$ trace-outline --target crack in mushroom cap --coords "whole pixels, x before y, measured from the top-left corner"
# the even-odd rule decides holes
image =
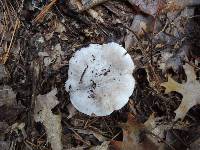
[[[129,98],[132,94],[135,85],[135,81],[132,75],[133,69],[135,68],[131,57],[123,47],[116,43],[113,42],[111,43],[101,45],[97,44],[90,44],[88,47],[82,48],[78,51],[75,54],[69,61],[68,79],[66,82],[65,86],[70,95],[70,99],[75,108],[81,112],[90,115],[94,114],[97,116],[105,116],[111,114],[115,110],[119,110],[128,102]]]

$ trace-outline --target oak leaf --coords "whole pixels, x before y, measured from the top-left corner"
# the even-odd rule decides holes
[[[191,65],[187,64],[186,63],[183,67],[185,71],[186,77],[187,75],[187,80],[185,83],[181,84],[175,81],[169,76],[168,77],[168,81],[161,84],[161,86],[165,87],[165,93],[168,93],[172,91],[175,91],[181,94],[182,94],[183,97],[180,105],[175,111],[176,115],[175,120],[176,120],[179,118],[183,119],[188,111],[190,111],[188,110],[194,106],[194,105],[199,104],[200,100],[199,95],[200,97],[200,84],[196,79],[196,75],[194,69]]]

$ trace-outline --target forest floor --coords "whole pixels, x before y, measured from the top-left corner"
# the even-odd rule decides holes
[[[106,150],[110,149],[119,150],[184,150],[188,149],[195,150],[200,150],[200,85],[199,81],[200,73],[200,2],[193,0],[119,0],[48,0],[0,0],[0,150],[63,150]],[[82,47],[86,47],[92,43],[101,44],[114,42],[123,46],[131,56],[136,67],[133,74],[137,84],[128,102],[122,109],[115,111],[110,115],[103,117],[85,115],[75,109],[71,103],[69,94],[65,88],[65,83],[68,78],[69,61],[73,54]]]

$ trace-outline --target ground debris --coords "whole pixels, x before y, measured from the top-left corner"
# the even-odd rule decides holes
[[[126,0],[122,1],[114,0],[53,0],[49,1],[39,0],[24,1],[0,0],[0,133],[0,149],[34,150],[39,149],[77,149],[111,149],[116,146],[126,150],[135,148],[142,149],[148,149],[149,142],[152,149],[168,150],[175,149],[199,149],[199,133],[200,111],[198,95],[200,72],[200,56],[199,49],[200,37],[199,0]],[[127,105],[107,116],[101,117],[84,115],[75,109],[70,100],[69,94],[65,89],[65,83],[68,79],[69,61],[78,50],[91,44],[104,44],[114,42],[125,48],[133,60],[136,67],[133,74],[136,81],[136,86]],[[135,114],[133,120],[126,118],[131,114]],[[175,121],[179,116],[182,121]]]
[[[57,90],[55,89],[45,95],[39,95],[37,98],[35,109],[35,115],[34,117],[36,122],[42,122],[45,127],[48,142],[50,143],[53,150],[62,150],[61,135],[62,130],[61,123],[61,117],[60,115],[56,115],[52,113],[52,110],[58,103],[56,96]]]
[[[118,150],[131,150],[133,147],[137,150],[143,150],[147,148],[147,147],[152,150],[157,150],[158,148],[152,141],[148,136],[147,138],[145,131],[146,133],[146,128],[144,124],[140,123],[133,115],[129,114],[128,115],[128,119],[127,123],[124,124],[124,123],[120,125],[122,127],[123,131],[123,142],[115,141],[111,141],[111,144]]]
[[[130,3],[136,7],[137,7],[142,11],[147,14],[154,16],[157,16],[155,15],[159,14],[159,12],[165,3],[163,2],[165,1],[159,0],[148,0],[150,1],[142,0],[128,0],[129,2]]]

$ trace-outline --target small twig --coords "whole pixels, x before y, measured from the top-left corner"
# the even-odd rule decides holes
[[[79,139],[81,141],[87,145],[90,146],[91,144],[83,140],[83,138],[71,127],[70,126],[67,122],[63,120],[62,122],[67,126],[67,128],[71,130]]]
[[[110,140],[114,140],[122,131],[120,131]]]
[[[89,146],[91,145],[87,142],[83,140],[83,139],[74,129],[70,128],[69,128],[78,138],[78,139],[87,145]]]
[[[46,134],[47,133],[43,133],[37,140],[37,141],[44,137]]]
[[[37,145],[36,145],[28,140],[23,141],[29,145],[33,146],[33,147],[37,148]]]
[[[90,125],[91,127],[91,123],[92,124],[98,120],[98,118],[94,118],[94,119],[90,121],[88,119],[84,127],[85,128],[89,127]]]
[[[41,11],[32,22],[35,23],[42,19],[45,15],[52,7],[56,2],[58,0],[52,0],[54,1],[50,1],[52,2],[48,4],[44,6],[44,7]]]

